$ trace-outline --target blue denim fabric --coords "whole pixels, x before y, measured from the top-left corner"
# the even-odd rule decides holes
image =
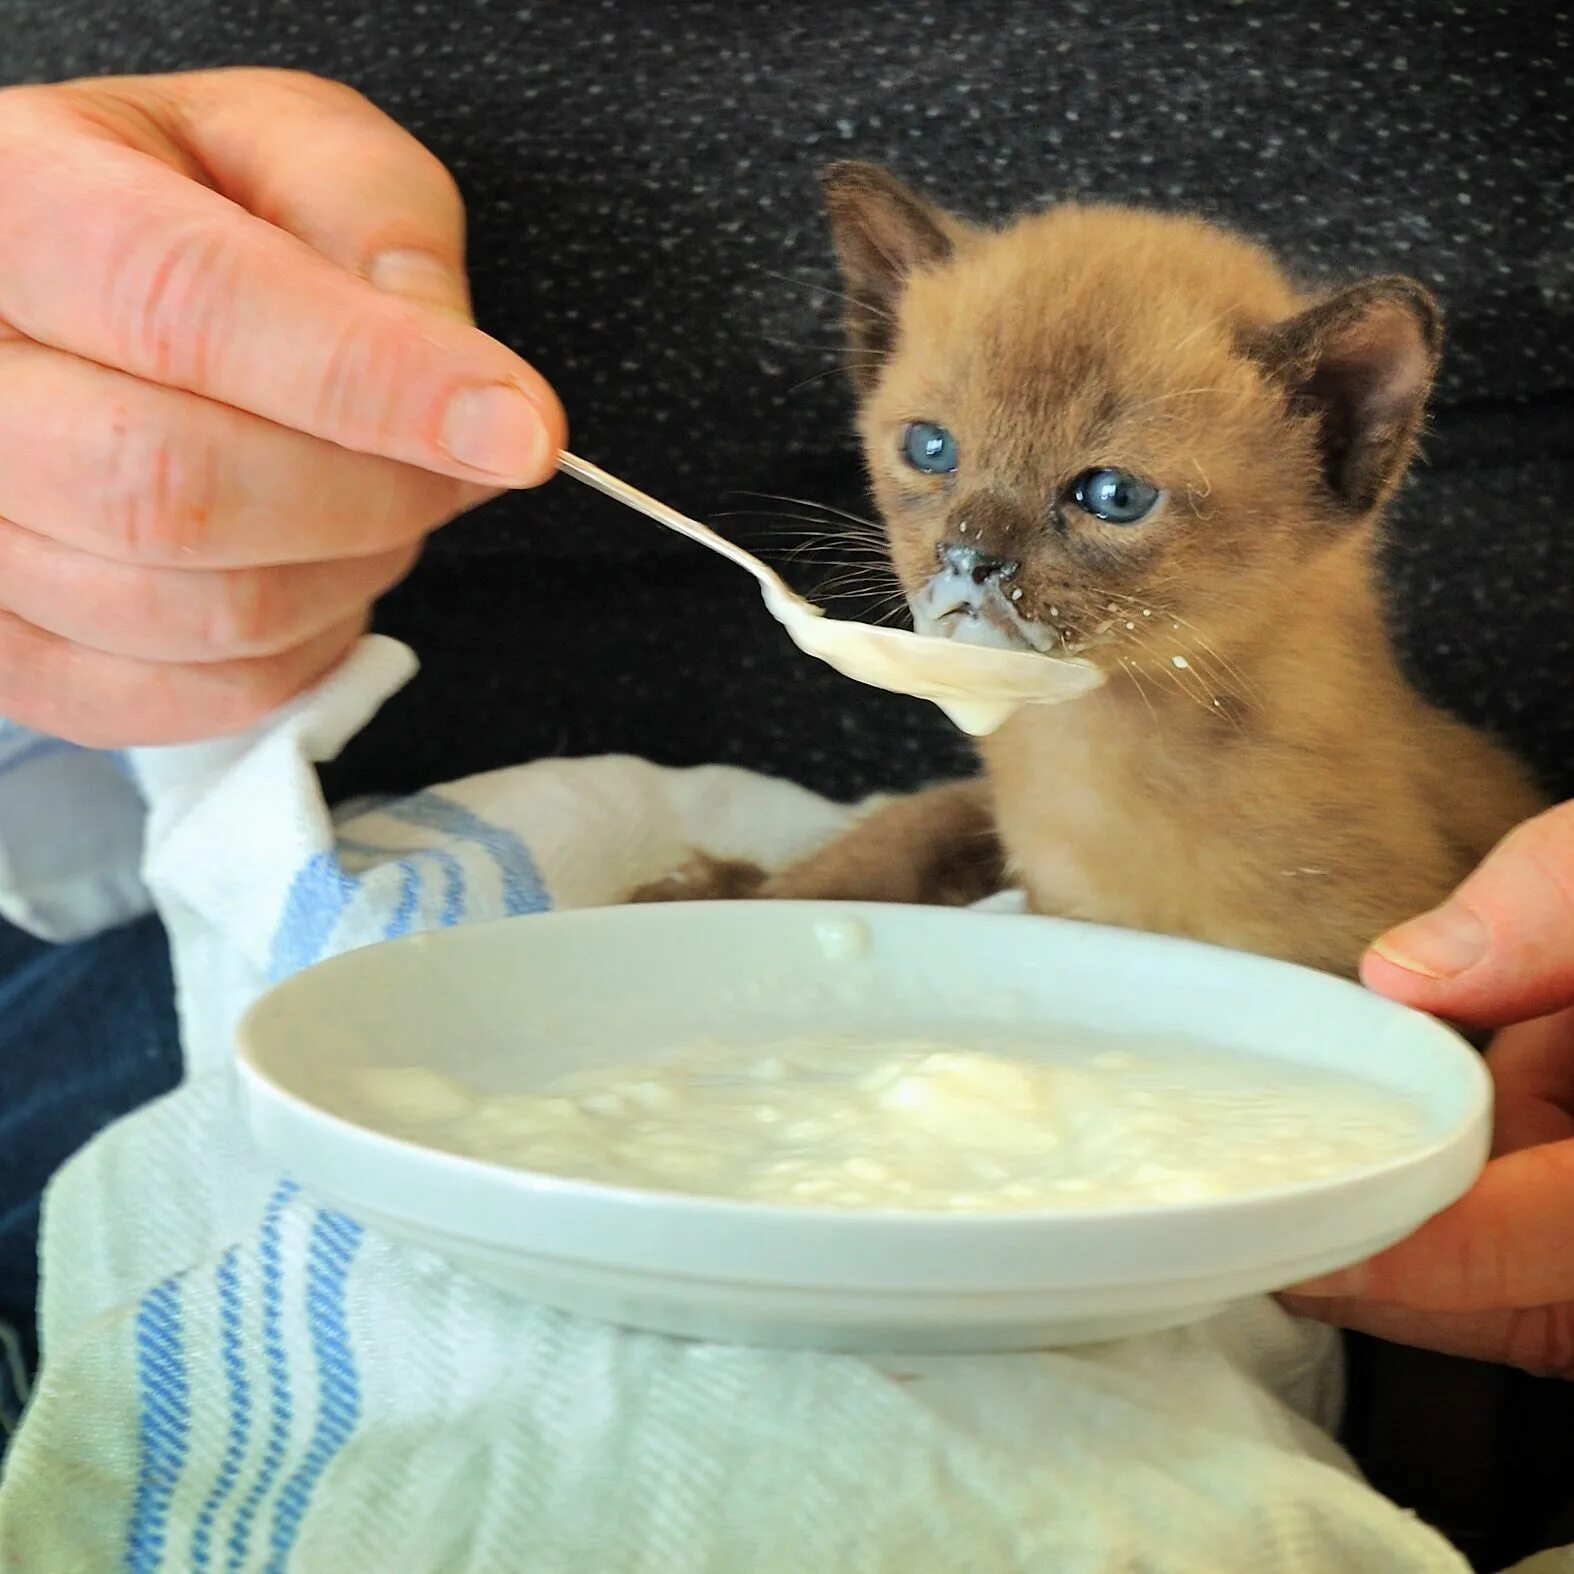
[[[0,921],[0,1322],[11,1325],[26,1364],[35,1359],[34,1316],[38,1279],[36,1256],[40,1197],[49,1176],[104,1125],[173,1087],[180,1078],[181,1062],[167,941],[160,922],[147,918],[83,942],[61,946],[43,943]],[[13,1363],[0,1348],[0,1416],[17,1413]]]

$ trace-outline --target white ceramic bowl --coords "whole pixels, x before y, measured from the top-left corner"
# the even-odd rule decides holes
[[[1469,1187],[1488,1153],[1491,1085],[1476,1054],[1446,1027],[1327,976],[1242,954],[1077,923],[953,910],[831,904],[738,903],[647,906],[532,916],[417,935],[349,953],[289,978],[254,1005],[239,1031],[253,1133],[263,1150],[313,1192],[386,1233],[441,1254],[475,1275],[542,1302],[630,1325],[707,1338],[822,1348],[972,1350],[1062,1345],[1181,1324],[1233,1300],[1361,1259],[1402,1237]],[[514,1170],[414,1145],[362,1124],[346,1069],[422,1065],[494,1091],[521,1091],[574,1066],[654,1059],[702,1039],[837,1032],[966,1038],[970,1027],[1010,1033],[1152,1035],[1360,1076],[1414,1098],[1424,1113],[1423,1132],[1400,1157],[1334,1178],[1193,1204],[957,1216],[795,1209],[621,1189]]]

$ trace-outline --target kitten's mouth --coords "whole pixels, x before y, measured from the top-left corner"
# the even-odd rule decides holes
[[[1013,604],[1011,586],[992,582],[980,586],[963,574],[948,570],[932,576],[909,600],[916,633],[969,644],[1048,655],[1066,653],[1060,632],[1042,623],[1023,617]]]

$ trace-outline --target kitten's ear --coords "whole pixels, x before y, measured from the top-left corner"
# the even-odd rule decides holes
[[[852,377],[860,393],[876,380],[879,363],[892,346],[896,317],[896,304],[911,273],[949,258],[964,227],[914,193],[881,165],[844,160],[830,165],[821,173],[832,235],[845,287],[844,321],[853,352]]]
[[[1400,480],[1412,456],[1442,343],[1442,313],[1430,293],[1413,279],[1396,275],[1367,279],[1342,290],[1293,317],[1255,335],[1246,348],[1289,391],[1293,410],[1318,416],[1324,473],[1330,489],[1348,510],[1365,513],[1384,500]]]

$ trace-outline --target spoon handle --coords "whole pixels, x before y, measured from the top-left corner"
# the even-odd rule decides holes
[[[729,559],[752,575],[769,591],[786,592],[787,587],[774,570],[728,539],[585,460],[565,451],[559,454],[558,468],[564,473]]]

